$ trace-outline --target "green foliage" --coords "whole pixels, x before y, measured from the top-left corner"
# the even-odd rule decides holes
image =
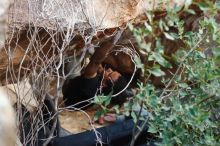
[[[147,109],[149,113],[148,123],[149,127],[148,131],[154,135],[158,140],[157,145],[168,146],[172,146],[176,145],[185,146],[195,145],[202,146],[216,146],[220,145],[220,118],[219,114],[220,110],[220,58],[220,28],[214,17],[219,10],[219,2],[211,3],[210,1],[194,2],[192,2],[200,8],[204,14],[203,17],[198,18],[198,22],[195,30],[186,32],[184,28],[184,21],[180,19],[180,18],[177,12],[182,9],[168,9],[168,15],[163,19],[157,20],[153,20],[150,12],[147,13],[147,17],[151,19],[145,23],[144,27],[129,27],[133,32],[139,46],[147,55],[147,61],[152,62],[151,65],[138,63],[137,67],[141,68],[144,72],[144,82],[139,84],[138,93],[135,97],[132,104],[142,104],[142,107]],[[151,82],[151,76],[161,77],[165,76],[165,74],[161,67],[168,68],[172,68],[171,63],[178,65],[176,70],[181,72],[178,72],[169,78],[160,78],[163,80],[165,88],[156,88]],[[177,47],[177,52],[171,58],[167,58],[164,50],[165,48],[162,43],[161,37],[165,37],[167,40],[174,41],[180,41],[184,43],[184,45],[178,46],[169,46],[172,47]],[[189,2],[183,9],[184,13],[188,13],[193,15],[197,12],[189,8]],[[127,105],[127,111],[131,110],[132,105],[129,108]],[[135,121],[138,121],[137,117],[133,116]],[[147,37],[151,40],[145,38]]]
[[[158,94],[156,90],[149,85],[145,87],[141,86],[140,89],[146,88],[145,90],[141,90],[137,96],[137,98],[141,98],[145,100],[145,105],[150,113],[148,124],[149,124],[149,131],[155,135],[163,141],[157,145],[182,145],[193,145],[216,146],[220,144],[220,138],[218,129],[220,122],[215,119],[212,118],[213,114],[215,114],[213,109],[217,109],[220,105],[220,70],[211,59],[204,59],[204,55],[201,55],[201,52],[195,51],[186,60],[184,64],[186,67],[185,73],[186,79],[190,79],[191,84],[187,84],[182,81],[176,80],[177,85],[172,91],[168,91],[165,95]],[[195,61],[191,64],[189,64],[192,60]],[[149,94],[149,90],[151,90],[151,94]]]
[[[172,9],[168,9],[166,17],[162,19],[153,19],[153,12],[147,12],[148,21],[142,26],[135,27],[131,25],[128,26],[133,33],[139,47],[146,55],[146,62],[141,62],[140,58],[135,58],[136,66],[142,70],[144,80],[138,84],[137,93],[131,102],[125,103],[123,114],[132,116],[135,122],[142,120],[147,121],[149,127],[148,132],[152,133],[157,144],[163,146],[219,146],[220,144],[220,68],[220,27],[215,18],[220,9],[220,1],[212,2],[208,0],[198,1],[187,0],[183,9],[179,7]],[[192,31],[186,31],[185,26],[187,19],[181,19],[179,15],[183,13],[193,16],[194,28]],[[142,117],[133,112],[134,107],[137,105],[144,109],[148,110],[149,114],[148,118]],[[164,88],[155,87],[152,83],[152,77],[160,77],[164,84]],[[164,39],[173,42],[182,42],[182,44],[168,47],[164,45]],[[197,12],[190,8],[191,3],[198,7],[203,15],[195,18]],[[170,69],[175,67],[176,71],[172,76],[166,76],[164,69]],[[171,49],[178,50],[171,56],[167,56],[166,49]],[[108,97],[103,103],[109,103]],[[119,112],[118,107],[113,109]]]

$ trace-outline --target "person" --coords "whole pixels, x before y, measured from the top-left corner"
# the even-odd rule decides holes
[[[72,106],[75,108],[85,108],[90,105],[91,105],[91,101],[92,101],[96,94],[102,94],[107,95],[111,94],[114,95],[118,93],[123,90],[125,90],[124,91],[111,99],[111,104],[116,104],[121,105],[125,102],[127,98],[133,96],[133,92],[132,92],[131,88],[123,89],[127,86],[128,82],[125,77],[122,76],[119,72],[115,71],[114,71],[110,68],[106,68],[108,69],[99,69],[98,73],[94,76],[90,78],[85,77],[84,74],[81,75],[72,79],[66,80],[63,87],[62,92],[63,90],[63,96],[64,102],[66,106]]]
[[[119,72],[111,70],[110,68],[104,69],[103,70],[102,64],[106,57],[108,53],[115,45],[119,39],[123,31],[120,30],[115,33],[115,36],[112,36],[101,43],[99,47],[95,49],[95,51],[90,60],[90,61],[83,71],[81,75],[72,79],[66,80],[64,83],[62,90],[63,94],[63,98],[66,106],[72,106],[76,108],[84,108],[88,106],[91,102],[93,98],[98,92],[105,95],[112,93],[115,94],[123,90],[123,92],[113,98],[112,102],[115,103],[122,104],[126,97],[132,96],[132,92],[130,88],[124,89],[127,85],[128,83],[126,80]]]

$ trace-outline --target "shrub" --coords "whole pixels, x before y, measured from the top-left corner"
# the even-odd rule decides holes
[[[217,1],[205,1],[187,1],[184,7],[177,7],[174,9],[167,9],[167,15],[161,19],[153,19],[154,15],[153,12],[145,12],[148,19],[143,26],[137,26],[129,25],[130,29],[133,33],[139,47],[146,56],[146,62],[141,62],[139,58],[136,58],[136,66],[142,70],[143,76],[143,80],[138,85],[137,94],[133,99],[133,101],[124,105],[124,114],[128,115],[130,112],[135,122],[142,121],[149,126],[149,132],[153,134],[155,140],[157,145],[170,146],[178,145],[183,146],[195,145],[202,146],[215,146],[220,145],[220,132],[219,128],[220,124],[220,66],[219,62],[220,56],[220,27],[216,20],[216,17],[220,9],[220,3]],[[138,105],[143,109],[148,109],[149,115],[147,119],[131,112],[133,107]],[[153,83],[152,77],[160,77],[164,87],[162,88],[155,87]],[[167,77],[165,72],[166,68],[176,69],[171,76]],[[167,49],[172,49],[173,47],[176,52],[172,56],[168,56]],[[175,46],[170,45],[166,46],[165,37],[167,42],[182,42]],[[138,132],[134,133],[133,142],[135,139],[135,135],[139,135],[140,127]],[[191,29],[186,28],[190,20]]]

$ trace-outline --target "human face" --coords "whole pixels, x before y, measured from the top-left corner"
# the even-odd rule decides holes
[[[103,85],[105,86],[107,81],[110,80],[113,82],[116,82],[119,78],[121,75],[119,72],[115,71],[114,72],[111,68],[107,68],[109,69],[105,70],[104,74]]]

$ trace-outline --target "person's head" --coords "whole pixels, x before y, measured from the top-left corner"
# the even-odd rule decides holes
[[[105,70],[104,74],[103,85],[103,93],[106,95],[112,93],[112,95],[116,94],[122,91],[123,89],[123,92],[118,95],[117,96],[112,98],[111,102],[114,104],[118,104],[121,105],[125,102],[127,98],[133,96],[133,92],[132,91],[129,87],[125,89],[126,85],[127,87],[128,82],[125,77],[123,77],[120,73],[109,68],[110,69]]]

